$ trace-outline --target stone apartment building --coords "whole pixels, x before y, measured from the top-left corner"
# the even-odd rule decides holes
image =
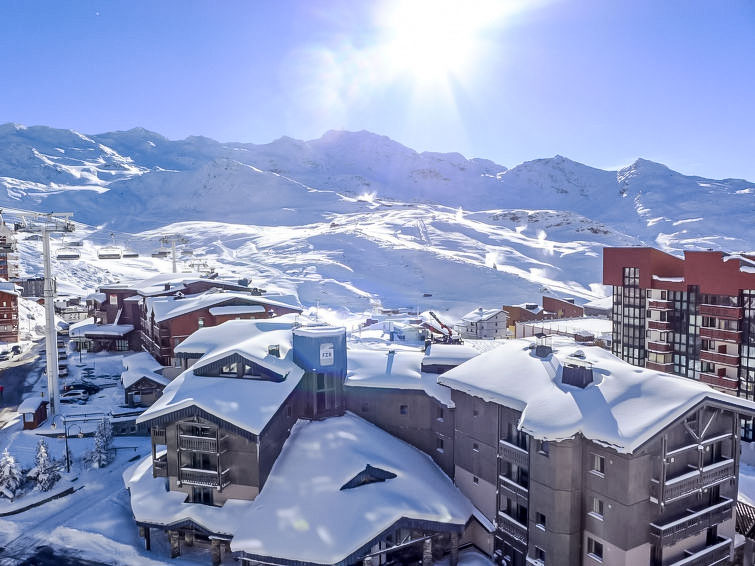
[[[755,398],[755,256],[705,251],[686,251],[683,259],[652,248],[604,248],[603,283],[613,287],[612,335],[612,352],[631,364],[685,376],[708,384],[724,392],[751,400]],[[744,419],[741,424],[741,438],[752,442],[754,436],[752,419]]]
[[[755,414],[754,403],[716,392],[705,385],[648,370],[637,370],[595,347],[583,348],[562,338],[552,346],[516,340],[477,357],[439,377],[439,382],[451,388],[455,407],[454,480],[461,490],[497,527],[487,549],[500,563],[517,566],[528,564],[689,566],[727,563],[733,550],[734,526],[733,506],[736,501],[739,451],[738,423],[741,417]]]

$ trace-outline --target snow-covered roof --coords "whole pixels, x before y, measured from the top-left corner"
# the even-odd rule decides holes
[[[450,344],[434,343],[429,346],[424,356],[423,363],[434,365],[458,365],[478,355],[479,351],[469,346],[457,344]]]
[[[502,312],[502,309],[484,309],[481,307],[468,313],[462,317],[462,320],[466,322],[478,322],[486,320]]]
[[[345,328],[327,325],[316,325],[314,326],[303,326],[295,329],[294,333],[299,336],[304,336],[317,338],[326,337],[338,337],[343,335]]]
[[[519,307],[528,311],[534,314],[537,314],[544,310],[543,308],[535,303],[531,303],[523,303],[516,305],[511,305],[515,307]]]
[[[124,357],[122,361],[125,370],[121,375],[122,384],[124,388],[128,388],[141,379],[145,377],[156,383],[166,385],[171,381],[158,372],[165,367],[160,364],[147,352],[140,352],[135,354]]]
[[[684,277],[680,276],[674,277],[666,277],[653,274],[652,279],[657,281],[666,282],[680,283],[684,282]]]
[[[272,469],[263,489],[251,505],[238,518],[236,531],[231,544],[232,551],[242,551],[251,555],[320,564],[334,564],[340,562],[380,535],[402,518],[463,526],[476,510],[431,459],[415,448],[353,414],[348,414],[319,421],[298,421]],[[342,486],[369,465],[396,474],[395,478],[342,490]]]
[[[612,332],[612,323],[610,319],[598,317],[576,317],[574,318],[552,319],[546,320],[528,321],[517,323],[522,326],[528,326],[535,330],[541,330],[546,333],[555,332],[559,332],[572,335],[579,334],[590,334],[596,337],[610,337]]]
[[[99,292],[95,292],[97,293],[92,293],[88,295],[87,295],[86,299],[87,301],[91,300],[98,303],[103,303],[107,300],[107,296],[105,293]]]
[[[24,399],[18,406],[17,411],[19,414],[32,413],[36,412],[40,405],[44,403],[48,403],[47,399],[44,398],[38,395],[34,395]]]
[[[231,300],[244,302],[249,306],[269,305],[274,306],[285,306],[286,308],[297,309],[299,308],[263,297],[244,292],[207,292],[179,297],[174,296],[146,298],[146,306],[148,314],[154,313],[155,321],[160,322],[166,320],[205,308],[211,307]]]
[[[94,324],[93,323],[69,328],[69,336],[74,337],[116,336],[123,336],[134,330],[134,326],[130,324],[123,324],[119,325],[113,324]]]
[[[265,313],[265,308],[261,305],[250,305],[246,306],[240,305],[230,305],[228,306],[224,306],[210,307],[209,312],[214,316],[227,316],[249,314]]]
[[[611,310],[612,306],[612,300],[613,300],[611,296],[609,296],[596,299],[588,302],[583,305],[584,308],[590,308]]]
[[[623,453],[631,453],[663,428],[705,399],[738,406],[746,413],[755,413],[755,403],[715,391],[701,382],[630,365],[600,348],[581,345],[567,338],[555,337],[553,343],[554,353],[543,358],[535,356],[531,340],[512,340],[439,376],[440,384],[523,412],[518,427],[539,440],[561,440],[571,438],[579,433],[592,440],[610,446]],[[583,389],[563,384],[561,379],[564,360],[579,349],[585,353],[585,363],[592,364],[595,381]]]
[[[231,320],[213,327],[206,327],[199,329],[190,335],[174,349],[174,354],[186,354],[201,355],[216,351],[230,344],[235,344],[245,337],[253,336],[260,332],[266,332],[272,330],[292,330],[297,315],[289,314],[270,319],[250,320]]]
[[[425,391],[429,395],[448,407],[454,406],[451,400],[450,389],[438,385],[438,374],[421,372],[421,366],[424,355],[422,351],[359,349],[349,349],[346,386],[405,389]]]
[[[0,281],[0,292],[3,293],[16,296],[20,296],[21,294],[18,287],[15,283],[7,281]]]
[[[229,321],[221,325],[206,329],[215,331],[204,333],[204,345],[209,347],[205,354],[191,369],[184,372],[166,386],[161,397],[138,418],[136,422],[144,422],[189,406],[195,406],[219,418],[254,434],[259,434],[298,384],[305,371],[293,362],[292,335],[290,328],[283,325],[268,327],[269,321]],[[202,376],[195,375],[196,370],[236,353],[281,376],[282,381]],[[270,345],[277,345],[281,357],[270,354],[269,349]],[[238,334],[239,329],[245,330],[245,334]]]

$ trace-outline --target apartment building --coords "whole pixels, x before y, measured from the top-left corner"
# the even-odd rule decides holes
[[[20,294],[19,290],[14,283],[5,281],[0,281],[0,342],[9,343],[14,343],[19,341],[19,307],[18,303]]]
[[[480,307],[463,316],[459,328],[462,338],[485,339],[489,340],[498,339],[502,339],[507,337],[507,313],[502,309],[485,309]]]
[[[418,450],[357,415],[346,412],[347,353],[345,328],[298,326],[291,315],[264,320],[232,320],[196,331],[175,349],[187,369],[165,387],[162,396],[136,420],[151,430],[152,454],[124,473],[134,516],[149,549],[151,531],[167,531],[172,556],[179,556],[182,546],[208,545],[213,564],[219,564],[227,552],[245,564],[315,565],[382,564],[389,560],[421,560],[425,566],[449,550],[455,566],[459,542],[476,511],[439,467]]]
[[[458,487],[497,528],[488,541],[490,552],[500,564],[521,566],[525,564],[695,566],[729,563],[735,526],[733,511],[738,489],[739,420],[755,415],[755,403],[727,395],[698,382],[645,369],[637,369],[597,347],[585,347],[559,337],[551,343],[514,340],[474,358],[438,377],[441,384],[450,388],[455,411],[454,478]]]
[[[604,252],[603,283],[613,287],[612,336],[612,352],[631,364],[677,374],[701,381],[727,393],[751,400],[755,398],[755,256],[717,252],[686,251],[682,259],[652,248],[605,248]],[[742,420],[741,438],[753,441],[753,420]]]

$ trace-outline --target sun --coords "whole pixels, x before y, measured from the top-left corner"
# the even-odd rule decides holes
[[[382,32],[382,55],[395,73],[408,76],[421,83],[431,83],[454,76],[462,77],[476,68],[478,59],[485,43],[484,35],[500,15],[502,2],[483,0],[466,1],[434,0],[404,0],[387,5],[377,19]]]

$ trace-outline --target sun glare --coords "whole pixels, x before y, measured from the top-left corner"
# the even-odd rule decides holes
[[[383,43],[383,55],[396,73],[408,75],[420,82],[430,82],[447,79],[451,76],[461,76],[474,69],[484,41],[483,33],[500,17],[502,2],[482,0],[462,2],[445,0],[410,0],[390,4],[378,20],[384,32]]]

